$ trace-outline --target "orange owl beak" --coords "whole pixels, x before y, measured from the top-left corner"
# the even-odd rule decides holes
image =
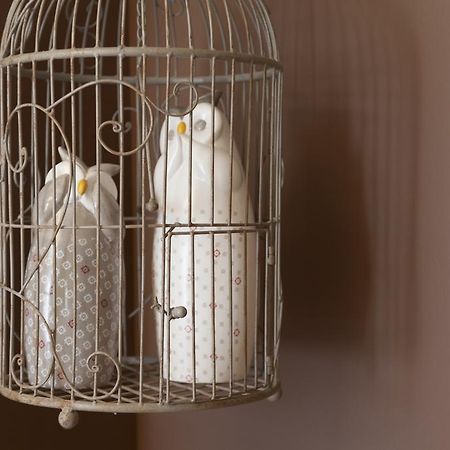
[[[77,189],[80,196],[82,196],[86,193],[88,186],[87,180],[85,178],[78,183],[78,185]]]
[[[187,126],[185,122],[183,121],[182,121],[178,124],[177,129],[177,131],[179,135],[183,135],[185,134],[187,130]]]

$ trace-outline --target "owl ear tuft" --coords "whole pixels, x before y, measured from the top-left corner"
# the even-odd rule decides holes
[[[62,146],[58,147],[58,151],[61,159],[63,162],[66,161],[70,161],[70,158],[68,153]]]
[[[104,163],[100,164],[100,171],[108,174],[112,177],[113,177],[118,174],[119,174],[120,170],[120,166],[116,164],[113,164]]]

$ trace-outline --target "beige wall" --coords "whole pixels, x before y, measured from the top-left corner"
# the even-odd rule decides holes
[[[448,200],[450,187],[450,1],[441,0],[268,0],[277,29],[286,75],[284,146],[287,174],[284,196],[284,275],[286,306],[282,369],[285,396],[278,404],[263,403],[227,410],[168,416],[153,416],[140,420],[140,449],[176,450],[282,449],[329,450],[443,450],[450,448],[450,351],[450,209]]]

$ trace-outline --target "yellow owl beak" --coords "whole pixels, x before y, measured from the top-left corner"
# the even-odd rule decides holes
[[[183,135],[185,134],[187,130],[187,126],[185,122],[183,121],[182,121],[178,124],[177,129],[177,131],[179,135]]]
[[[77,189],[80,196],[84,195],[86,193],[88,186],[87,180],[86,179],[82,179],[84,180],[79,181]]]

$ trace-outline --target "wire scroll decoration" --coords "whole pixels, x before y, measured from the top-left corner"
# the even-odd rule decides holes
[[[114,85],[129,89],[131,93],[138,97],[144,107],[143,113],[146,126],[146,133],[142,140],[136,147],[125,151],[112,148],[104,139],[104,130],[109,127],[116,134],[125,134],[130,132],[132,128],[131,122],[124,123],[118,120],[119,111],[115,112],[112,118],[99,124],[96,134],[100,145],[107,152],[115,156],[123,157],[130,156],[143,151],[149,151],[149,143],[154,131],[154,109],[165,116],[177,116],[181,117],[190,114],[195,108],[199,101],[198,87],[188,81],[175,84],[165,104],[161,107],[157,105],[143,92],[127,82],[115,79],[103,79],[87,83],[71,91],[50,105],[46,107],[33,103],[26,103],[16,106],[7,119],[4,128],[3,140],[1,144],[0,167],[1,174],[0,183],[4,183],[6,179],[5,173],[8,168],[15,176],[24,172],[30,161],[28,149],[23,145],[18,151],[18,161],[13,163],[9,142],[12,122],[15,116],[28,109],[43,113],[54,125],[59,132],[70,160],[74,161],[75,156],[69,139],[61,124],[52,112],[58,106],[72,97],[85,90],[102,85]],[[22,381],[23,376],[18,376],[15,370],[11,370],[11,375],[14,381],[21,389],[34,390],[38,389],[45,385],[53,374],[56,366],[61,373],[70,389],[82,399],[93,401],[105,400],[113,395],[121,385],[121,366],[115,357],[103,351],[92,352],[87,359],[87,368],[93,374],[98,373],[99,369],[98,365],[94,363],[97,357],[107,358],[115,366],[116,376],[112,388],[107,392],[101,395],[94,394],[90,396],[78,390],[65,370],[56,349],[55,331],[51,328],[47,320],[36,305],[24,296],[24,292],[53,246],[62,228],[71,197],[67,194],[62,207],[62,213],[55,227],[50,241],[40,256],[36,265],[18,291],[0,282],[0,289],[10,294],[12,298],[28,306],[38,317],[50,337],[51,345],[51,369],[45,379],[39,383],[34,385],[28,384]],[[169,107],[172,100],[177,99],[184,90],[189,90],[191,102],[186,108],[174,110]],[[17,366],[22,372],[25,358],[23,354],[17,354],[12,357],[10,364],[12,368]],[[70,190],[74,189],[73,180],[73,165],[70,164],[69,182]],[[127,107],[122,110],[137,111],[134,107]],[[149,184],[154,183],[149,172]],[[33,205],[29,205],[25,211],[29,211]],[[7,239],[11,238],[8,233]]]

